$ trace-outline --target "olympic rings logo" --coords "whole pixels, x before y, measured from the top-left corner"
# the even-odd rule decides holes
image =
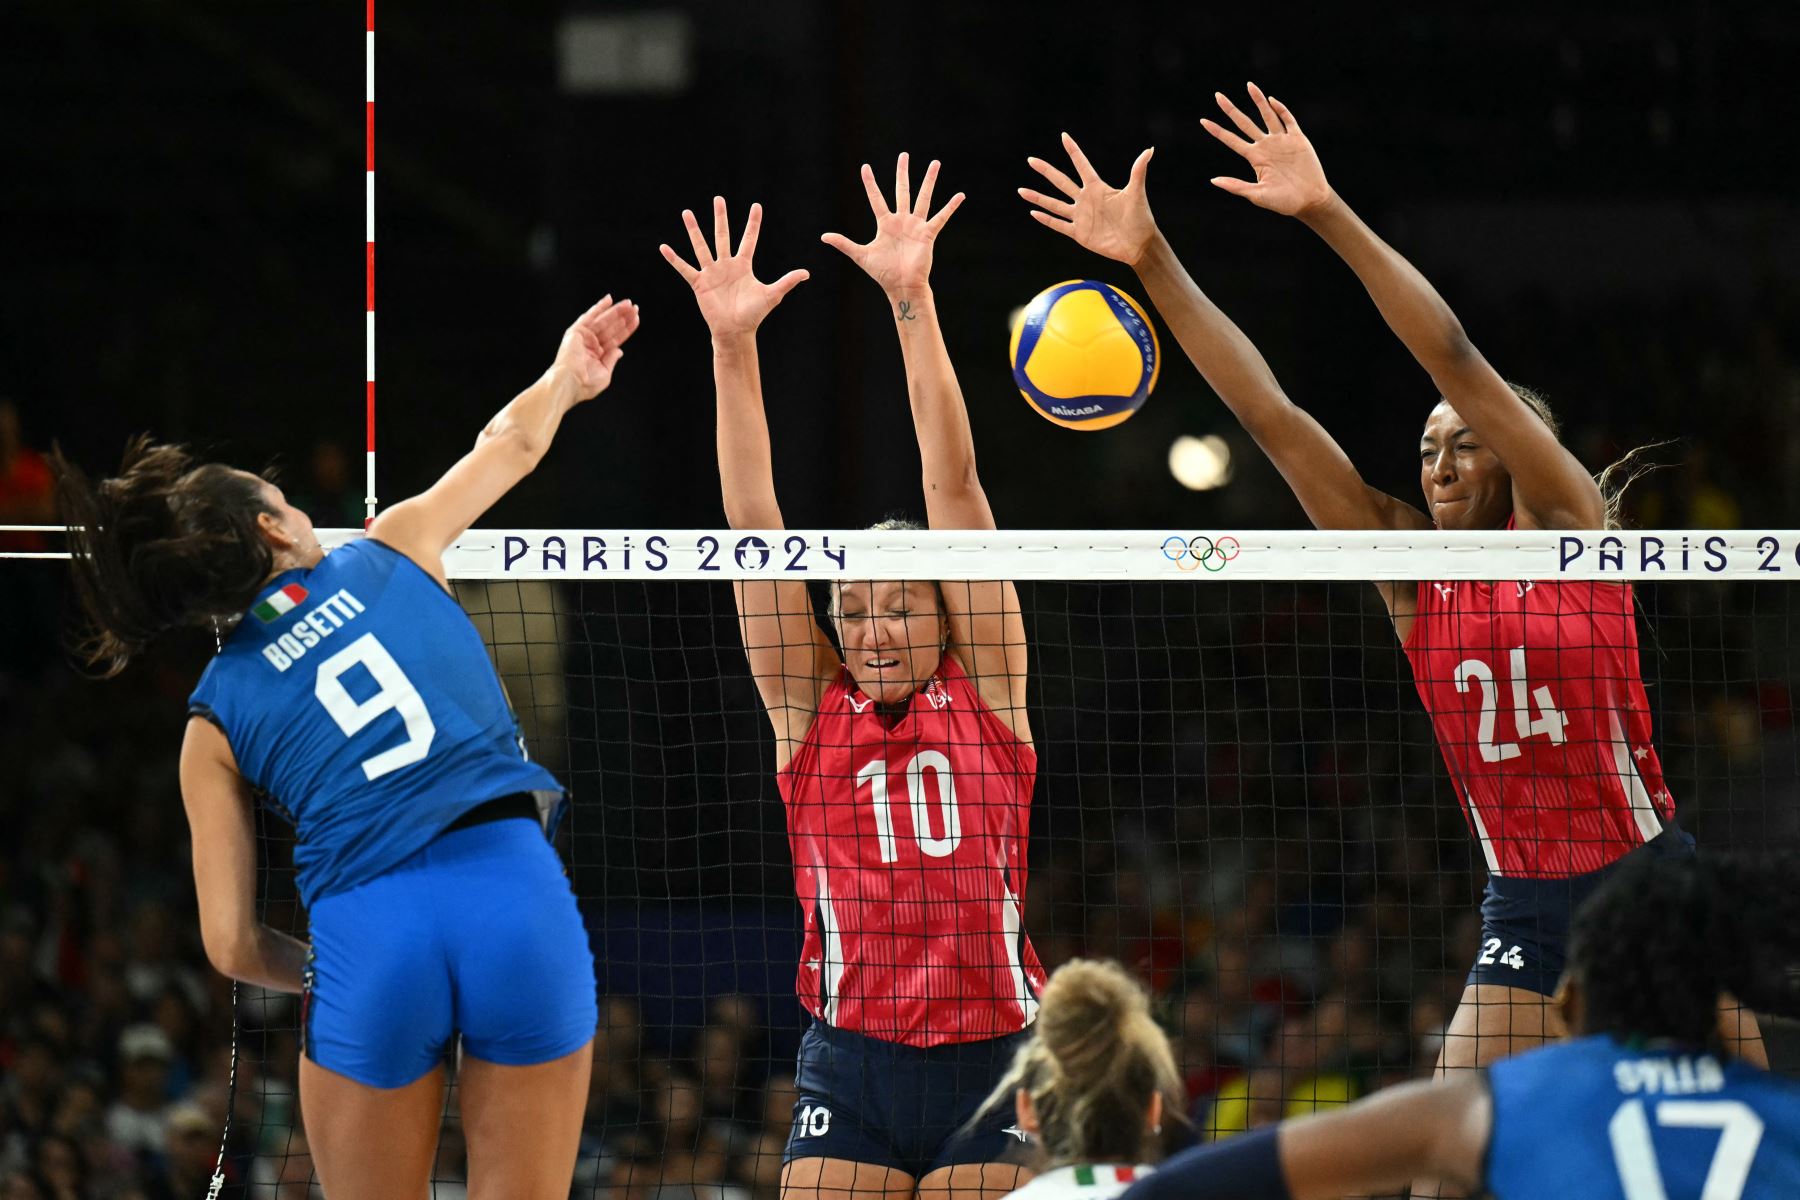
[[[1227,535],[1216,538],[1200,535],[1185,539],[1171,534],[1162,544],[1162,553],[1182,571],[1191,571],[1202,568],[1214,572],[1220,571],[1241,552],[1241,544],[1235,536]]]

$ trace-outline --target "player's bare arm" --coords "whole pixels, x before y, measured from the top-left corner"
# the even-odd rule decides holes
[[[726,200],[713,198],[713,242],[709,246],[691,209],[682,214],[694,260],[690,262],[665,243],[658,250],[690,286],[711,335],[717,407],[716,445],[726,519],[732,528],[784,528],[774,485],[767,422],[764,409],[756,335],[762,322],[792,289],[810,276],[805,270],[791,270],[770,284],[756,279],[753,260],[763,217],[760,203],[751,206],[742,237],[733,251]],[[823,688],[838,666],[837,654],[817,622],[804,584],[793,582],[738,582],[732,587],[740,616],[740,629],[752,672],[776,734],[778,764],[785,764],[811,724]]]
[[[1280,471],[1318,528],[1425,528],[1431,523],[1417,508],[1369,487],[1328,431],[1285,395],[1268,363],[1247,336],[1195,283],[1155,221],[1147,196],[1147,171],[1155,149],[1145,149],[1132,164],[1125,188],[1116,188],[1101,179],[1078,144],[1066,133],[1061,137],[1075,176],[1040,158],[1028,158],[1028,164],[1062,194],[1061,198],[1024,187],[1019,195],[1035,206],[1031,217],[1096,253],[1134,268],[1158,311],[1201,374]]]
[[[535,469],[548,450],[565,416],[577,405],[594,398],[609,387],[625,343],[639,327],[639,311],[630,300],[615,301],[608,294],[566,329],[553,362],[541,377],[498,412],[483,429],[474,446],[428,490],[393,506],[374,520],[367,533],[407,555],[441,583],[447,582],[441,555],[495,503]]]
[[[936,239],[965,196],[958,191],[933,214],[931,207],[941,164],[932,160],[913,196],[908,155],[903,152],[897,160],[892,208],[866,163],[860,171],[877,227],[872,239],[859,244],[839,233],[825,233],[821,240],[842,252],[884,289],[900,343],[921,462],[927,521],[932,528],[995,529],[995,519],[977,472],[974,444],[962,391],[947,351],[930,278]],[[946,582],[940,586],[951,628],[951,647],[987,704],[1024,740],[1030,741],[1025,705],[1027,658],[1023,620],[1015,587],[1009,582]]]
[[[1208,132],[1247,161],[1256,173],[1253,181],[1224,176],[1213,179],[1215,186],[1270,210],[1302,219],[1353,268],[1391,329],[1431,377],[1440,392],[1512,472],[1520,528],[1596,528],[1604,523],[1604,506],[1599,489],[1583,466],[1478,351],[1445,300],[1410,262],[1379,238],[1329,185],[1316,152],[1289,108],[1251,84],[1247,88],[1261,120],[1253,120],[1221,93],[1214,93],[1222,111],[1237,129],[1237,134],[1208,119],[1201,122]]]
[[[258,861],[252,800],[225,735],[207,719],[196,716],[189,720],[181,751],[179,771],[181,790],[189,824],[202,939],[208,959],[218,971],[234,979],[290,994],[301,992],[307,945],[262,923],[257,916],[256,874]]]
[[[1293,1200],[1332,1200],[1343,1195],[1374,1194],[1399,1189],[1425,1173],[1474,1193],[1479,1190],[1481,1166],[1491,1120],[1491,1104],[1485,1080],[1472,1072],[1446,1082],[1417,1082],[1383,1090],[1347,1109],[1286,1123],[1279,1133],[1279,1158]]]

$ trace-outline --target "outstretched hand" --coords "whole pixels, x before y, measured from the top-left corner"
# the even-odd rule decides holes
[[[1280,101],[1267,96],[1252,82],[1246,87],[1264,123],[1261,127],[1237,108],[1223,93],[1214,93],[1219,106],[1244,136],[1240,137],[1205,117],[1199,122],[1212,135],[1245,159],[1257,175],[1254,182],[1221,175],[1210,181],[1223,190],[1248,199],[1259,206],[1285,215],[1300,216],[1329,202],[1333,194],[1316,153],[1291,112]]]
[[[615,303],[609,294],[588,310],[565,331],[556,355],[554,365],[565,370],[576,383],[579,401],[592,399],[609,386],[614,368],[623,354],[622,346],[639,327],[639,311],[630,299]]]
[[[666,243],[659,246],[661,254],[692,288],[702,314],[714,338],[754,332],[765,318],[797,284],[809,278],[807,270],[793,270],[768,285],[755,278],[752,260],[762,221],[761,204],[753,204],[735,255],[731,249],[726,200],[716,196],[713,203],[714,245],[709,249],[691,209],[682,211],[696,265],[691,265]]]
[[[1023,187],[1017,190],[1021,197],[1038,208],[1029,214],[1040,223],[1069,237],[1086,249],[1134,267],[1144,255],[1158,231],[1147,200],[1146,175],[1155,148],[1145,149],[1132,164],[1126,186],[1119,190],[1101,180],[1074,139],[1064,132],[1061,141],[1076,171],[1078,182],[1047,161],[1028,156],[1027,163],[1068,198],[1064,201]]]
[[[933,216],[929,210],[941,163],[933,159],[926,172],[915,200],[910,193],[908,155],[902,151],[897,161],[894,206],[890,209],[867,163],[862,166],[861,175],[877,225],[875,236],[868,243],[856,243],[840,233],[824,233],[820,240],[842,252],[889,293],[928,286],[935,238],[966,197],[959,191]]]

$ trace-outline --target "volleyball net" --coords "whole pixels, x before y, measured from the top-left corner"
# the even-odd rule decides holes
[[[1799,656],[1792,637],[1800,532],[1422,533],[1203,531],[681,531],[645,530],[471,530],[445,558],[455,593],[488,645],[534,755],[568,784],[573,804],[557,838],[591,932],[603,1004],[575,1195],[749,1200],[773,1195],[791,1123],[820,1117],[796,1109],[793,1072],[807,1017],[794,991],[807,940],[768,718],[747,664],[731,585],[800,580],[827,631],[835,582],[1015,580],[1029,648],[1028,717],[1038,755],[1024,879],[1013,880],[1025,931],[1047,971],[1076,956],[1117,959],[1148,987],[1184,1074],[1192,1137],[1215,1138],[1430,1073],[1473,964],[1506,968],[1519,948],[1483,938],[1479,909],[1485,874],[1507,833],[1468,819],[1375,580],[1492,590],[1496,607],[1519,608],[1531,589],[1565,595],[1564,616],[1594,581],[1625,584],[1662,778],[1651,777],[1628,730],[1604,730],[1624,751],[1600,761],[1647,836],[1676,819],[1708,848],[1794,844],[1800,821]],[[300,1196],[310,1169],[294,1089],[299,1003],[245,988],[237,999],[238,1075],[223,1175],[246,1196]],[[1497,644],[1464,647],[1455,687],[1479,734],[1472,757],[1506,767],[1605,718],[1563,697],[1565,680],[1520,677],[1520,660]],[[915,839],[938,850],[981,821],[953,810],[980,803],[980,781],[879,799],[857,778],[841,787],[870,838]],[[305,936],[285,826],[264,818],[261,875],[267,921]],[[460,1194],[464,1151],[452,1093],[437,1170],[440,1196]]]
[[[792,1073],[807,1017],[793,988],[806,936],[767,716],[747,664],[730,584],[800,579],[827,630],[835,580],[1016,581],[1029,645],[1029,718],[1037,753],[1022,924],[1047,970],[1075,956],[1116,958],[1149,987],[1182,1069],[1194,1137],[1214,1138],[1430,1073],[1472,964],[1506,965],[1519,947],[1484,940],[1478,911],[1493,835],[1467,819],[1375,581],[1505,582],[1502,593],[1566,581],[1631,582],[1641,668],[1664,779],[1684,829],[1714,848],[1793,842],[1800,790],[1793,588],[1768,585],[1800,577],[1800,535],[1788,532],[1521,533],[712,531],[471,531],[446,558],[455,591],[491,649],[533,753],[569,784],[573,805],[559,839],[591,931],[604,1002],[575,1195],[772,1196],[788,1131],[798,1117]],[[1559,680],[1514,680],[1512,646],[1491,646],[1463,681],[1488,754],[1504,761],[1599,716],[1558,706]],[[290,1000],[245,997],[241,1055],[264,1080],[291,1077],[296,1011]],[[305,1153],[291,1114],[239,1093],[243,1177],[270,1177],[274,1158]],[[929,794],[890,801],[886,833],[944,845],[958,817]],[[274,827],[263,873],[271,918],[304,927]],[[444,1188],[459,1187],[461,1143],[451,1100],[439,1168]],[[869,836],[881,836],[874,794],[846,779],[842,802],[868,808]],[[1612,782],[1631,795],[1632,754]]]

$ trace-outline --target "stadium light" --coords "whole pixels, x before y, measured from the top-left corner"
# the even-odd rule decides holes
[[[1223,438],[1210,434],[1203,436],[1183,435],[1176,438],[1169,450],[1169,468],[1175,479],[1186,488],[1198,491],[1217,489],[1230,481],[1232,470],[1230,448]]]

